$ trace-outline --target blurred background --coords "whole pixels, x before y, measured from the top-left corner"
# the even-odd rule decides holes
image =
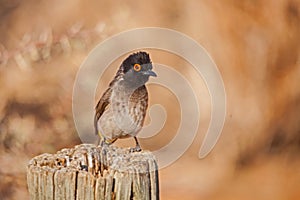
[[[227,0],[223,1],[193,0],[183,2],[178,0],[164,1],[154,0],[150,5],[145,1],[84,1],[76,0],[54,1],[20,0],[0,0],[0,181],[0,199],[29,199],[26,183],[26,165],[31,158],[42,153],[54,153],[62,148],[71,147],[81,143],[75,128],[72,113],[72,90],[77,71],[89,52],[100,42],[114,34],[133,28],[153,26],[173,29],[189,35],[205,48],[216,63],[223,78],[227,96],[227,117],[222,134],[213,151],[204,159],[198,159],[199,149],[209,124],[210,116],[210,103],[209,94],[200,76],[182,59],[166,52],[149,50],[153,61],[174,67],[190,80],[198,98],[201,114],[198,134],[189,150],[176,162],[160,171],[161,199],[208,199],[212,200],[243,199],[273,200],[300,199],[300,90],[299,86],[300,68],[300,0],[247,0],[241,1]],[[165,107],[168,117],[164,129],[152,138],[141,140],[141,144],[145,149],[154,150],[164,146],[175,135],[180,119],[180,109],[175,97],[164,89],[150,84],[150,104],[160,103]],[[95,103],[100,96],[119,66],[121,58],[112,64],[100,82]],[[134,143],[130,140],[123,140],[128,147]]]

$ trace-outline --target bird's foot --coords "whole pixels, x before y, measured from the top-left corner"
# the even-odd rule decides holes
[[[131,153],[138,152],[142,151],[141,147],[138,145],[132,148],[130,148],[129,152]]]
[[[101,147],[105,149],[108,148],[110,144],[109,144],[104,140],[102,140],[100,144],[100,148]]]

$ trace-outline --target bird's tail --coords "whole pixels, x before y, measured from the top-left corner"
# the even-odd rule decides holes
[[[95,114],[94,119],[94,123],[95,135],[99,136],[98,137],[97,141],[96,142],[97,147],[101,142],[102,138],[100,136],[98,128],[98,121],[97,114]]]
[[[94,117],[94,123],[95,135],[98,135],[98,121],[97,114],[95,114]]]

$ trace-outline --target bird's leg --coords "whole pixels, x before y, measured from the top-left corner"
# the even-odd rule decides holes
[[[105,140],[106,140],[105,137],[100,133],[102,132],[98,132],[98,136],[99,136],[96,143],[98,147],[99,146],[103,147],[104,143],[106,143]]]
[[[98,136],[99,135],[97,142],[97,145],[103,147],[104,147],[104,145],[108,146],[108,142],[107,142],[105,137],[99,132]]]
[[[101,140],[100,145],[102,147],[104,147],[104,145],[107,146],[108,146],[108,145],[105,140],[106,139],[101,139],[100,142]]]
[[[140,152],[142,150],[137,139],[137,137],[134,137],[135,143],[136,141],[136,146],[135,147],[130,149],[130,152]]]

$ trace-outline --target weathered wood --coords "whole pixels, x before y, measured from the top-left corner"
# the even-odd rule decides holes
[[[38,200],[87,200],[127,200],[131,199],[138,200],[143,199],[148,200],[155,200],[159,199],[158,173],[156,161],[152,153],[147,151],[131,153],[128,149],[119,148],[111,146],[107,147],[97,147],[91,144],[82,144],[70,149],[63,149],[55,154],[42,154],[32,159],[29,163],[27,173],[27,182],[31,200]]]

